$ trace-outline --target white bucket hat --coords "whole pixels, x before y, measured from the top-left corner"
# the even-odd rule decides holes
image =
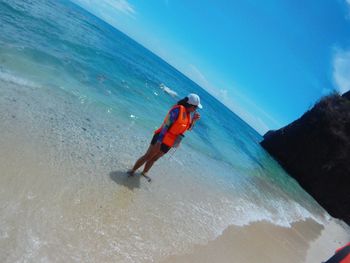
[[[187,97],[188,99],[187,103],[198,107],[200,109],[202,109],[202,105],[200,103],[200,97],[196,94],[191,93],[191,95],[190,93]]]

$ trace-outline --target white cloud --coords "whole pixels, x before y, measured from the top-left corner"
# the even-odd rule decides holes
[[[188,76],[206,90],[212,95],[218,99],[226,106],[261,134],[265,133],[269,130],[273,128],[278,128],[283,126],[275,120],[270,115],[260,108],[252,101],[248,98],[240,93],[236,90],[230,89],[218,88],[210,83],[210,82],[205,76],[197,67],[193,65],[189,65],[185,73]],[[269,127],[263,119],[267,120],[275,127]],[[245,109],[249,107],[249,110]]]
[[[210,84],[209,82],[199,69],[195,66],[191,64],[190,63],[189,68],[186,73],[195,81],[200,85],[202,86],[206,86],[206,87],[210,86]]]
[[[115,11],[120,12],[124,14],[133,18],[135,18],[134,17],[136,13],[135,8],[126,0],[73,0],[73,1],[82,6],[90,10],[100,16],[105,17],[106,13],[110,13]]]
[[[348,11],[346,15],[345,16],[345,17],[348,21],[350,18],[350,0],[344,0],[344,3],[348,5]]]
[[[121,12],[126,14],[127,15],[132,16],[136,13],[134,8],[128,1],[124,0],[104,0],[105,3],[111,7],[115,9],[120,11]]]
[[[350,51],[336,50],[333,60],[333,79],[336,87],[340,93],[343,93],[349,90],[350,90]],[[348,0],[348,3],[350,3],[350,0]]]
[[[224,104],[262,135],[265,134],[268,130],[280,128],[282,125],[279,123],[271,116],[257,105],[251,100],[237,91],[235,89],[234,94],[230,94],[228,90],[220,90],[221,99]],[[268,122],[271,126],[266,123]]]

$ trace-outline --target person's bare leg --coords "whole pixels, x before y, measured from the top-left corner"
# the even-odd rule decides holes
[[[164,154],[161,150],[157,155],[153,156],[154,157],[147,161],[146,162],[146,163],[142,172],[142,176],[143,175],[145,176],[149,170],[150,170],[153,165],[158,159],[164,155]]]
[[[137,160],[134,165],[132,169],[128,171],[128,173],[131,177],[135,172],[135,171],[154,156],[157,154],[158,148],[155,146],[157,145],[150,145],[146,153]]]

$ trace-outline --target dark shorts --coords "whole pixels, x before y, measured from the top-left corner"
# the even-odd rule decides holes
[[[163,153],[167,153],[171,148],[171,147],[163,143],[162,143],[160,148]],[[151,145],[154,145],[156,143],[159,136],[159,133],[158,133],[154,134],[154,135],[151,141]]]

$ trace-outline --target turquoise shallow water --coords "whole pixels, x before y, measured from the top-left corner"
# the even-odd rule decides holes
[[[127,262],[147,262],[176,251],[184,251],[189,244],[205,242],[215,237],[230,224],[245,225],[255,221],[266,220],[278,225],[289,226],[292,222],[312,218],[321,223],[328,218],[324,210],[298,186],[260,146],[261,136],[204,90],[165,62],[117,30],[68,1],[0,1],[0,76],[1,158],[0,211],[1,227],[0,238],[3,262],[34,260],[47,257],[49,261],[76,261],[97,262],[97,260]],[[155,165],[151,172],[154,182],[149,185],[139,178],[127,182],[124,173],[146,149],[154,129],[160,125],[169,107],[190,92],[200,94],[204,108],[200,113],[202,117],[177,151],[172,151]],[[49,253],[54,246],[58,252],[53,255]]]

